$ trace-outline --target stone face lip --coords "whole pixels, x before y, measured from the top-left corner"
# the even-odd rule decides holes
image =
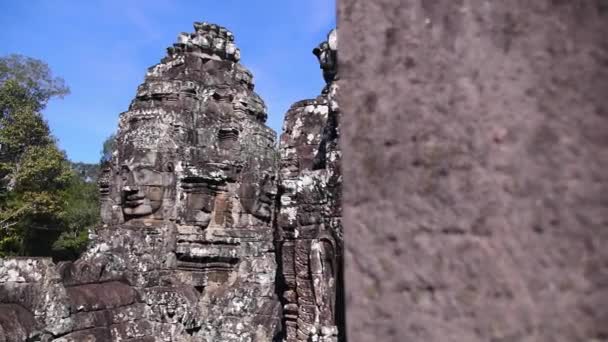
[[[239,51],[234,44],[234,36],[225,27],[197,21],[194,33],[182,33],[161,62],[149,69],[128,110],[120,115],[115,152],[105,165],[99,181],[102,225],[91,232],[91,244],[77,261],[55,264],[49,259],[21,258],[0,260],[0,341],[35,339],[47,341],[310,341],[335,341],[343,337],[342,278],[342,235],[339,204],[341,184],[339,165],[338,130],[336,35],[334,30],[315,52],[329,84],[317,99],[298,102],[287,113],[279,150],[275,149],[276,134],[264,124],[268,113],[262,99],[255,93],[252,74],[239,63]]]

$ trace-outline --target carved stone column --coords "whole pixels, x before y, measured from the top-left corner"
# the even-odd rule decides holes
[[[328,39],[312,51],[319,60],[326,84],[321,95],[314,100],[301,101],[293,105],[286,115],[284,129],[279,147],[281,156],[280,175],[280,187],[281,193],[279,214],[277,224],[282,236],[283,264],[282,268],[285,336],[285,341],[337,341],[343,332],[343,298],[341,290],[342,270],[342,258],[341,195],[340,149],[338,143],[339,108],[336,97],[337,89],[337,32],[333,29],[328,35]]]

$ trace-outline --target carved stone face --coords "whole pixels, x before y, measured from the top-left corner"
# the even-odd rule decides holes
[[[152,168],[144,166],[138,166],[131,170],[126,164],[121,169],[121,176],[125,184],[122,189],[123,197],[123,211],[126,215],[133,216],[142,216],[151,214],[157,211],[161,206],[164,193],[164,189],[162,179],[162,173],[157,171]]]
[[[185,195],[184,211],[182,215],[185,223],[205,228],[208,226],[212,218],[212,213],[214,209],[214,206],[216,191],[204,178],[196,177],[190,177],[182,180],[182,185],[181,185]]]
[[[164,200],[174,183],[173,176],[173,164],[169,162],[163,165],[160,160],[158,152],[148,151],[137,151],[132,158],[130,158],[120,166],[121,192],[122,208],[126,219],[138,217],[146,217],[157,213],[162,206]]]
[[[113,205],[115,204],[114,200],[112,184],[111,185],[113,172],[111,164],[108,162],[101,164],[101,171],[98,180],[98,184],[100,204],[100,214],[102,222],[106,224],[110,224],[113,223]]]
[[[271,218],[273,205],[277,192],[275,179],[275,175],[266,171],[256,177],[256,173],[247,173],[243,178],[239,193],[239,197],[244,210],[256,217],[267,222]]]

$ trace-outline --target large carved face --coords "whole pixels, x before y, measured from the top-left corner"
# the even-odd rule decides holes
[[[178,221],[184,224],[206,228],[212,223],[215,228],[226,226],[223,217],[229,215],[223,205],[230,192],[228,185],[236,183],[236,177],[240,170],[239,154],[240,148],[239,135],[240,131],[238,126],[227,123],[215,123],[207,121],[202,121],[199,127],[193,128],[194,146],[187,151],[186,158],[183,162],[184,167],[181,175],[180,186],[181,190],[178,214]],[[207,104],[205,113],[210,117],[216,113],[209,111],[211,105]],[[211,100],[211,104],[217,104],[216,100]]]
[[[184,193],[184,197],[183,210],[181,214],[182,218],[185,223],[205,228],[210,224],[215,204],[215,199],[217,192],[217,187],[214,186],[204,178],[200,177],[189,177],[182,179],[181,186]]]
[[[277,192],[275,177],[273,169],[257,172],[249,172],[244,175],[239,190],[239,197],[244,210],[254,216],[262,220],[267,221],[271,219],[273,205]]]
[[[231,223],[251,221],[243,216],[251,216],[268,223],[270,219],[276,194],[274,144],[275,134],[251,117],[246,116],[240,121],[233,121],[214,123],[196,128],[196,147],[189,150],[180,186],[182,191],[178,221],[205,228],[211,224],[214,229],[231,227]]]
[[[248,136],[249,140],[247,154],[248,160],[240,176],[240,185],[238,195],[244,211],[265,222],[269,222],[271,218],[277,193],[276,172],[276,166],[275,161],[277,156],[274,151],[275,137],[273,132],[261,126],[254,126]]]
[[[170,162],[163,163],[159,152],[142,150],[135,150],[120,165],[121,195],[123,213],[127,221],[129,218],[153,216],[157,218],[162,218],[162,213],[158,211],[162,207],[164,199],[172,192],[172,188],[174,183],[173,164]]]

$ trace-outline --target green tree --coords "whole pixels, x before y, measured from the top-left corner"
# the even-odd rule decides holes
[[[55,239],[64,228],[62,216],[66,208],[64,192],[69,188],[71,179],[74,175],[64,155],[53,143],[40,146],[29,146],[21,155],[12,172],[12,185],[5,198],[0,215],[2,233],[0,239],[0,253],[5,254],[30,255],[50,255],[51,240]]]
[[[33,99],[37,107],[32,109],[37,111],[42,110],[51,98],[56,97],[62,98],[70,93],[70,90],[63,79],[59,77],[54,77],[48,65],[44,62],[40,60],[16,54],[0,57],[0,84],[10,80],[14,80],[20,85],[22,90],[26,92],[29,97]]]
[[[86,247],[88,243],[88,229],[99,223],[99,205],[98,188],[96,183],[87,182],[80,176],[73,172],[69,185],[62,195],[64,202],[64,209],[60,212],[60,217],[63,224],[62,231],[57,240],[53,242],[52,249],[52,255],[58,259],[76,259],[79,255]]]
[[[47,124],[40,113],[50,98],[64,96],[70,92],[61,78],[53,78],[50,70],[44,62],[27,57],[13,55],[0,58],[0,256],[15,255],[53,256],[61,259],[75,258],[86,245],[88,240],[87,230],[99,220],[96,184],[87,183],[73,171],[64,153],[59,150]]]
[[[0,202],[7,194],[5,193],[15,185],[15,172],[21,158],[28,147],[39,146],[45,146],[53,143],[48,126],[39,113],[34,110],[37,106],[36,102],[16,81],[11,79],[0,84],[0,108],[3,114],[0,118]]]
[[[114,133],[111,134],[111,135],[107,137],[105,141],[103,143],[103,147],[101,153],[101,157],[100,164],[102,164],[110,161],[114,150],[116,145],[116,137]]]

